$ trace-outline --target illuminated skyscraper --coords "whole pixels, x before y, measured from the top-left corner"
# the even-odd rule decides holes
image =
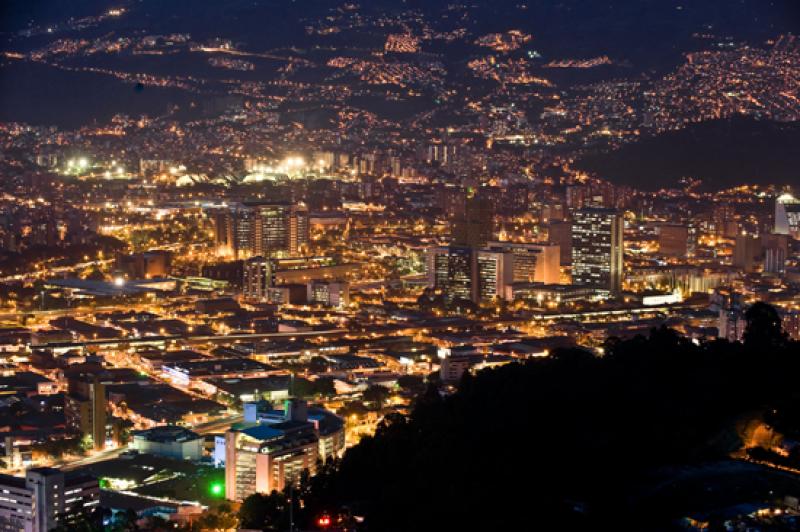
[[[312,475],[316,472],[318,459],[324,461],[341,455],[344,449],[344,423],[340,418],[320,408],[309,408],[304,401],[294,399],[285,401],[284,410],[273,410],[268,403],[245,403],[244,422],[233,425],[226,433],[224,440],[218,440],[219,449],[214,453],[224,457],[226,499],[240,501],[255,493],[270,493],[274,490],[281,491],[290,484],[299,483],[303,472],[307,471]]]
[[[214,217],[216,242],[218,249],[237,258],[260,256],[271,258],[278,257],[296,256],[308,242],[309,234],[308,211],[304,205],[285,202],[245,202],[216,213]]]
[[[796,239],[800,239],[800,201],[789,194],[784,194],[776,199],[775,212],[775,220],[774,233],[778,234],[791,235]]]
[[[512,254],[499,250],[482,250],[477,252],[476,260],[477,262],[477,301],[490,301],[496,298],[502,298],[504,295],[504,288],[512,282],[513,274],[513,258]]]
[[[103,450],[106,444],[107,430],[107,413],[106,388],[99,378],[92,374],[83,374],[69,379],[68,392],[65,396],[65,417],[69,426],[83,435],[90,438],[94,450]]]
[[[243,296],[247,299],[253,301],[267,301],[269,289],[274,285],[274,280],[273,276],[274,266],[271,259],[270,260],[260,256],[248,259],[244,262],[243,269]]]
[[[475,300],[478,295],[472,291],[476,289],[474,267],[475,269],[474,252],[470,247],[456,246],[434,248],[429,250],[428,267],[429,285],[437,290],[441,290],[448,302],[457,299]]]
[[[574,284],[580,284],[608,291],[611,295],[621,292],[623,272],[623,244],[624,222],[622,215],[617,210],[601,208],[587,208],[575,211],[572,235],[572,276]]]

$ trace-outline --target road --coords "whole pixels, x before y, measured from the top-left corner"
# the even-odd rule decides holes
[[[21,281],[32,281],[38,279],[42,279],[65,273],[73,272],[78,270],[82,270],[92,266],[99,266],[113,263],[113,259],[102,259],[100,260],[89,261],[67,266],[60,266],[47,268],[46,270],[23,273],[4,277],[0,277],[0,283],[4,282]]]
[[[168,335],[133,337],[90,340],[52,344],[46,344],[38,345],[39,348],[55,347],[62,348],[78,348],[90,346],[101,347],[115,347],[121,345],[146,345],[155,343],[181,340],[187,343],[228,343],[243,340],[262,340],[276,338],[297,338],[308,337],[339,336],[346,335],[349,331],[345,329],[328,329],[324,330],[269,333],[252,333],[232,334],[213,336],[201,336],[188,334],[182,335]]]

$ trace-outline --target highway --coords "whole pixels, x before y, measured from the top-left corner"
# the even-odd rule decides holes
[[[346,335],[349,331],[345,329],[328,329],[324,330],[269,333],[247,333],[209,336],[205,335],[165,335],[88,340],[74,342],[54,343],[43,344],[34,346],[40,348],[75,348],[92,346],[99,347],[115,347],[121,345],[146,345],[158,342],[182,341],[188,343],[226,343],[250,340],[266,340],[276,338],[292,338],[313,337]]]

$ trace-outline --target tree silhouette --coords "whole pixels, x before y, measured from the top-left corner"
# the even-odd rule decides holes
[[[783,330],[781,318],[775,308],[763,302],[757,302],[748,308],[745,314],[747,325],[743,337],[744,342],[748,347],[765,348],[780,346],[785,344],[788,339],[787,333]]]
[[[310,526],[321,513],[362,515],[369,530],[541,530],[668,528],[688,510],[685,506],[658,498],[650,488],[686,466],[724,460],[742,445],[736,434],[737,422],[772,411],[787,431],[799,421],[790,406],[800,404],[800,346],[783,335],[773,309],[758,307],[751,313],[746,344],[715,341],[697,344],[668,328],[655,329],[647,336],[606,342],[604,356],[598,357],[580,349],[556,350],[551,356],[484,370],[464,378],[456,392],[444,397],[434,383],[419,397],[410,416],[386,416],[373,437],[365,437],[338,462],[321,469],[304,490],[301,521]]]
[[[287,498],[275,491],[274,490],[270,495],[258,493],[251,495],[244,500],[238,512],[241,527],[248,529],[271,530],[280,530],[287,521],[288,503]]]
[[[370,385],[363,393],[363,398],[365,402],[373,404],[378,409],[382,408],[383,404],[389,396],[390,392],[386,387],[379,385]]]

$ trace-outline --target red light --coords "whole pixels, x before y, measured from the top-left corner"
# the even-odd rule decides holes
[[[320,527],[326,527],[330,526],[331,522],[331,518],[328,516],[321,516],[318,520],[317,522]]]

